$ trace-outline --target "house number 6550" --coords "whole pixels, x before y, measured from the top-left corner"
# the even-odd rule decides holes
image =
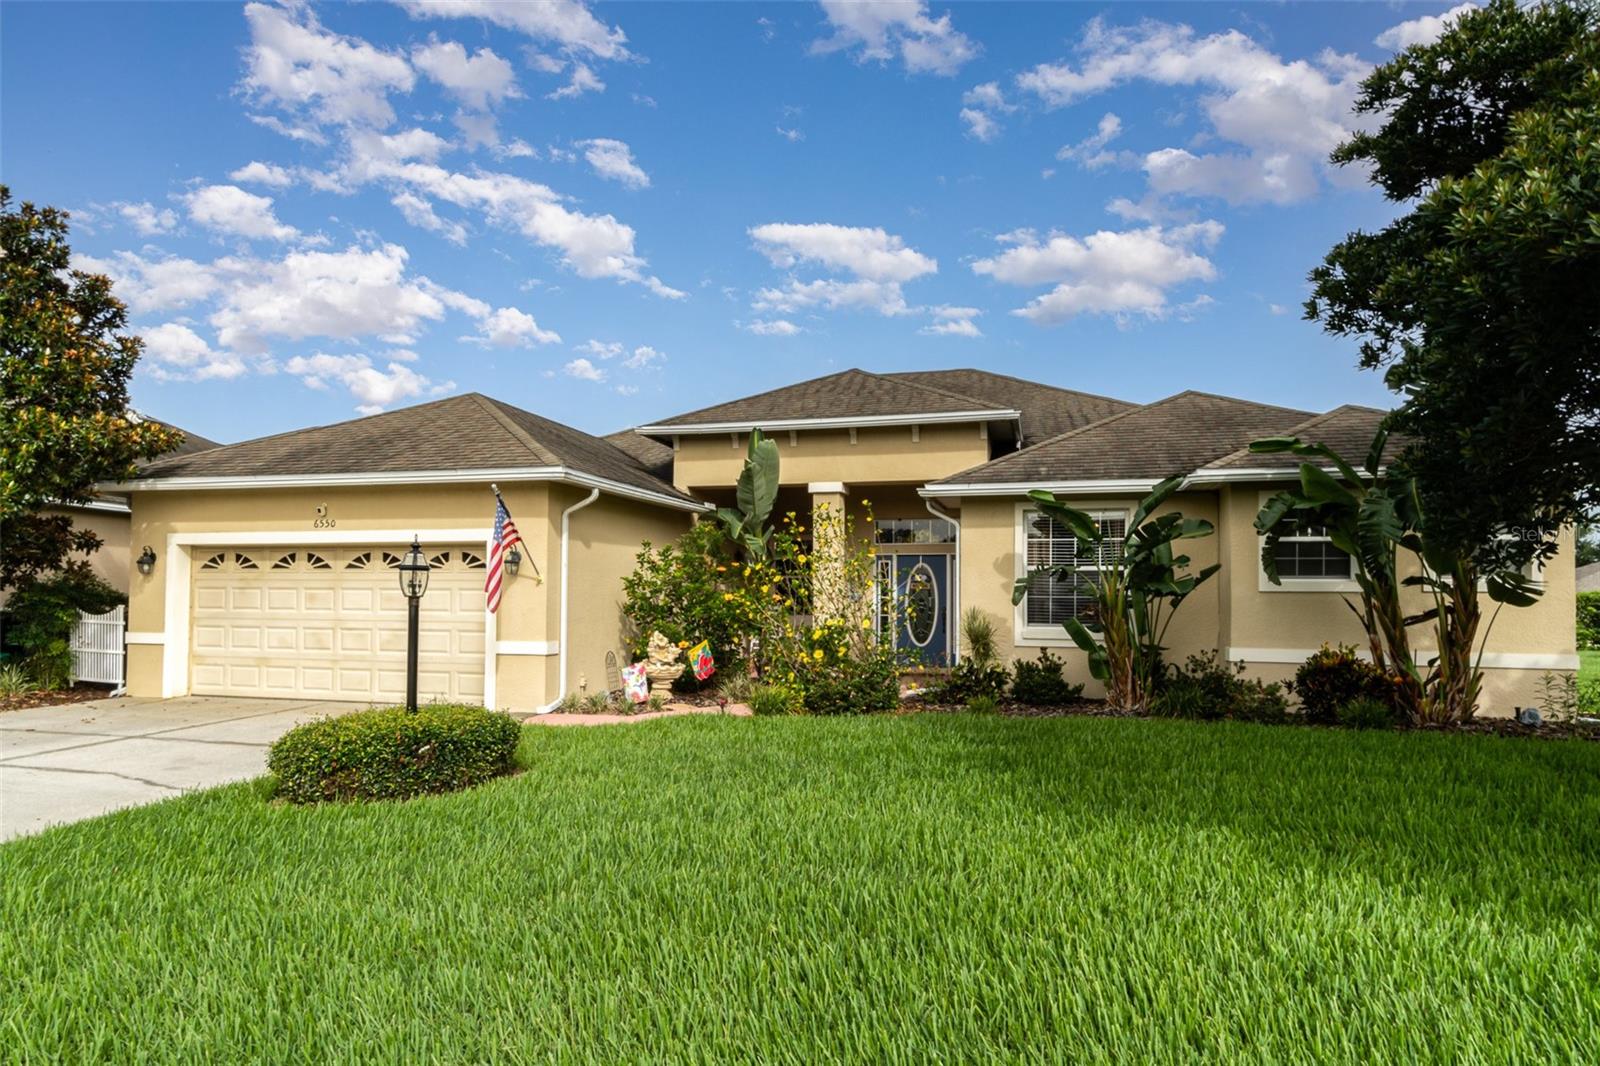
[[[319,529],[332,528],[336,527],[336,520],[328,515],[328,508],[326,504],[322,504],[315,507],[316,517],[313,523],[313,528]]]

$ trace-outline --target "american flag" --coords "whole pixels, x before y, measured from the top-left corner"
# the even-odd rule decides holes
[[[502,499],[496,494],[497,503],[493,534],[487,569],[485,590],[487,599],[487,609],[492,613],[497,612],[503,587],[503,554],[521,540],[513,520]]]

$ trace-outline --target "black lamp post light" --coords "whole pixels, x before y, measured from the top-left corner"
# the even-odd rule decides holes
[[[401,589],[408,602],[407,681],[406,710],[411,713],[417,712],[417,675],[419,616],[419,603],[427,588],[431,568],[418,540],[415,536],[412,544],[397,567]]]
[[[152,573],[156,562],[156,554],[150,546],[146,544],[136,561],[136,566],[141,575],[148,576]]]

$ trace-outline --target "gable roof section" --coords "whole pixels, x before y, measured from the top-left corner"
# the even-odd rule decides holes
[[[605,435],[603,439],[619,448],[630,456],[649,473],[662,480],[670,482],[672,477],[673,453],[671,447],[653,438],[642,435],[633,427]]]
[[[972,368],[946,370],[894,372],[883,376],[929,386],[1020,410],[1024,445],[1029,446],[1136,407],[1133,403]]]
[[[931,421],[956,419],[969,414],[972,420],[1012,420],[1020,414],[1014,405],[996,403],[929,385],[855,369],[850,369],[687,413],[642,427],[636,431],[661,436],[675,433],[718,432],[753,426],[781,426],[787,423],[818,422],[840,425],[901,420],[909,424],[921,416]]]
[[[189,454],[172,455],[145,466],[138,480],[118,488],[159,487],[159,482],[180,482],[202,488],[206,482],[294,484],[296,478],[318,481],[365,477],[381,482],[386,474],[404,482],[402,475],[440,475],[411,480],[450,480],[448,475],[487,472],[510,477],[517,471],[538,472],[555,481],[568,474],[585,475],[671,502],[700,504],[650,473],[635,457],[609,442],[475,392],[340,423],[304,429]]]
[[[1325,444],[1359,469],[1364,461],[1380,424],[1390,412],[1375,408],[1357,405],[1344,405],[1271,435],[1298,437],[1308,442]],[[1225,472],[1258,471],[1296,471],[1305,459],[1290,452],[1274,453],[1251,453],[1247,442],[1244,446],[1207,464],[1202,473],[1221,477]],[[1396,454],[1405,446],[1403,438],[1390,438],[1385,450],[1385,459]]]
[[[1129,489],[1151,484],[1174,474],[1187,474],[1259,437],[1281,433],[1309,418],[1308,412],[1193,391],[1187,391],[1154,403],[1128,410],[928,485],[929,493],[959,487],[1042,486],[1090,482],[1125,483]]]

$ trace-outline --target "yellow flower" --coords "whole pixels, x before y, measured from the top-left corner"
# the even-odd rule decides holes
[[[717,572],[727,572],[727,567],[722,565],[716,567]]]
[[[824,652],[820,649],[818,649],[813,652],[813,659],[816,661],[821,661],[824,657]]]
[[[804,554],[800,554],[796,556],[796,561],[801,564],[805,564],[807,562],[808,556]]]
[[[867,618],[863,618],[861,622],[861,629],[870,629],[872,624],[871,619]]]
[[[734,594],[725,592],[723,596],[724,601],[732,601],[734,598]]]
[[[681,649],[685,649],[689,647],[689,642],[686,640],[681,640],[677,646]]]

